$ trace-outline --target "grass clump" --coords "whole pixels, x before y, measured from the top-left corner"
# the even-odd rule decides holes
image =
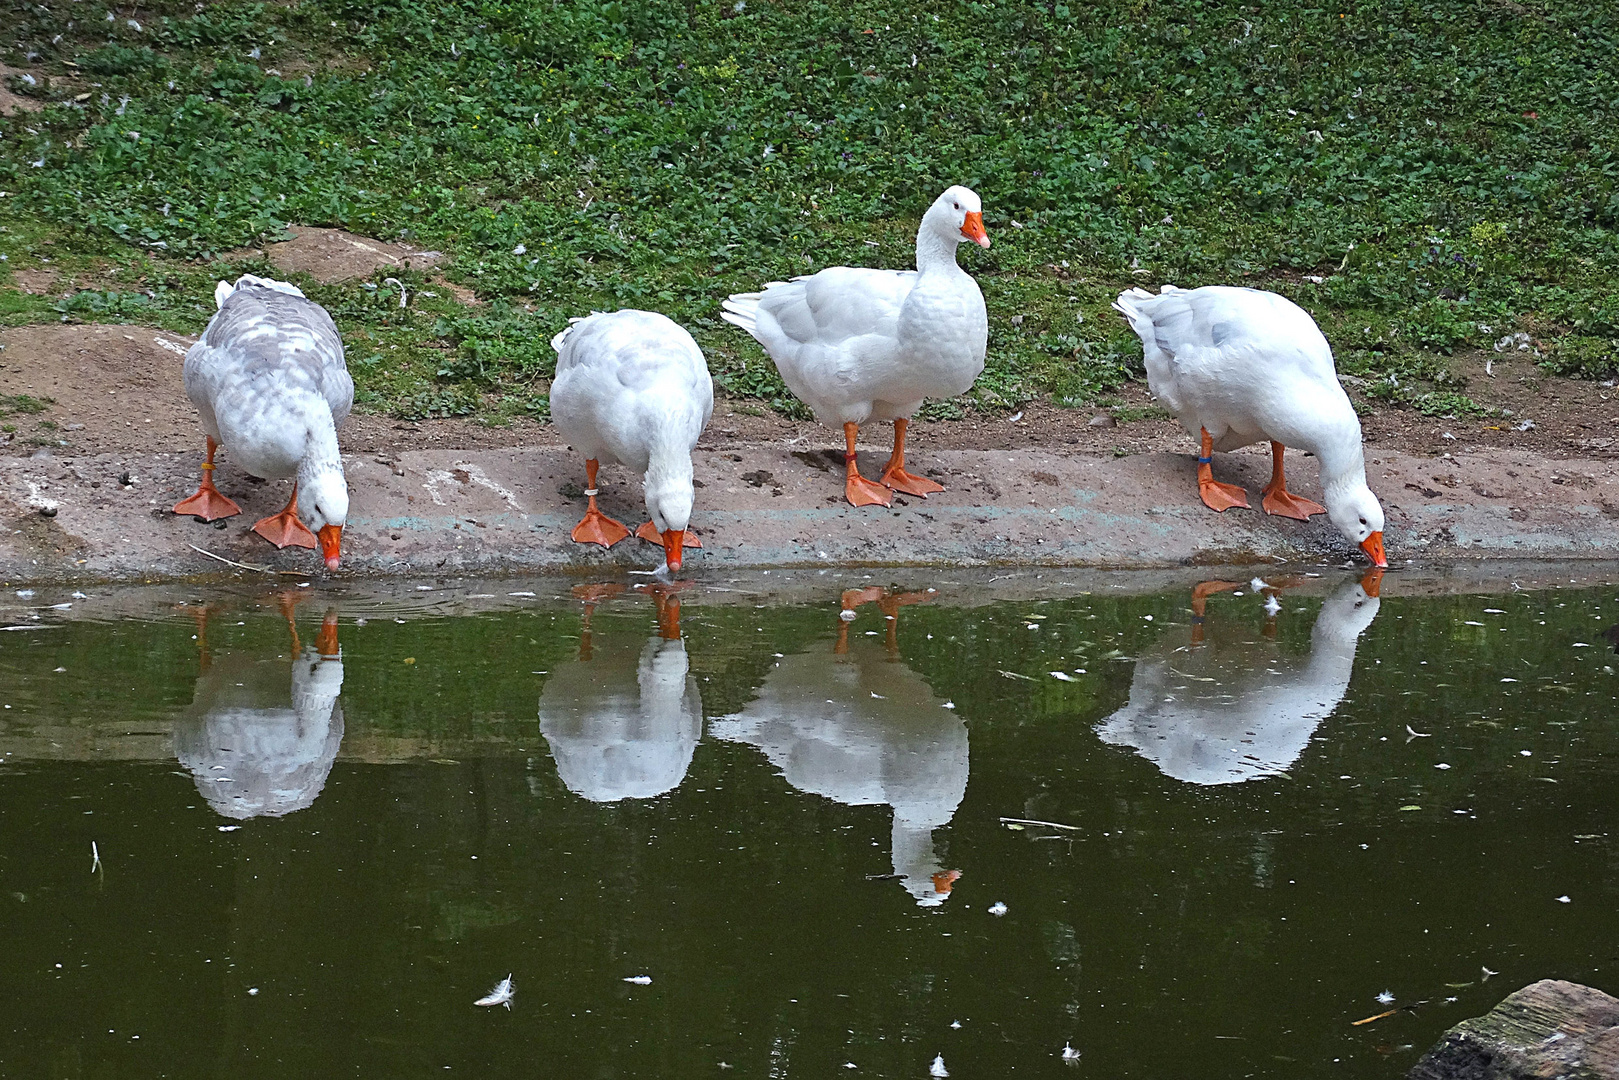
[[[1619,9],[1588,0],[1511,15],[1465,0],[1377,0],[1312,8],[1275,0],[1177,5],[972,2],[916,11],[868,2],[510,4],[481,0],[436,6],[379,0],[143,4],[136,20],[95,0],[67,6],[0,0],[10,28],[0,60],[31,73],[46,109],[0,121],[0,254],[49,257],[56,268],[141,268],[146,286],[97,287],[51,305],[0,301],[0,319],[135,318],[195,333],[211,312],[211,279],[253,264],[235,252],[301,222],[414,241],[449,253],[448,275],[489,302],[487,310],[427,302],[402,314],[357,284],[321,292],[352,344],[362,401],[406,415],[543,415],[551,338],[569,316],[630,305],[661,310],[694,331],[724,389],[802,416],[757,346],[716,318],[723,295],[833,264],[909,266],[916,218],[944,185],[965,182],[983,194],[995,248],[962,255],[989,298],[992,330],[986,374],[974,393],[929,415],[1014,406],[1035,394],[1083,405],[1140,376],[1139,353],[1107,305],[1128,284],[1243,282],[1282,291],[1315,315],[1356,377],[1432,384],[1448,353],[1487,347],[1504,326],[1544,325],[1550,367],[1582,376],[1611,372],[1619,319],[1609,284],[1619,266],[1619,165],[1612,139]]]

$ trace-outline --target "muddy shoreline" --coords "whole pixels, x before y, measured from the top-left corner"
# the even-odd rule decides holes
[[[841,499],[841,471],[819,447],[718,441],[701,445],[693,458],[699,489],[692,523],[704,546],[687,557],[687,575],[699,578],[740,569],[865,566],[1165,568],[1192,565],[1286,563],[1347,565],[1364,561],[1322,516],[1306,524],[1250,511],[1210,512],[1196,500],[1189,455],[1161,452],[1108,457],[1039,450],[934,450],[920,464],[948,487],[928,500],[899,497],[892,508],[852,508]],[[253,522],[285,505],[287,482],[254,482],[225,458],[217,474],[219,486],[242,505],[243,515],[209,526],[168,510],[195,487],[199,454],[127,452],[63,458],[43,449],[33,457],[0,459],[0,582],[147,582],[251,574],[195,550],[254,567],[325,577],[313,552],[276,551],[250,531]],[[654,568],[660,549],[633,538],[609,550],[571,543],[567,535],[583,511],[576,457],[563,446],[345,454],[352,499],[340,578],[425,575],[581,574]],[[1388,511],[1387,544],[1392,566],[1498,558],[1580,560],[1619,558],[1619,462],[1545,458],[1531,452],[1490,449],[1432,458],[1371,448],[1367,476]],[[638,479],[615,467],[602,470],[602,509],[633,527],[644,518]],[[1216,457],[1217,474],[1246,486],[1254,500],[1269,475],[1269,454],[1253,449]],[[1295,491],[1320,498],[1314,462],[1305,460],[1293,471]],[[862,459],[875,467],[885,448],[862,444]]]

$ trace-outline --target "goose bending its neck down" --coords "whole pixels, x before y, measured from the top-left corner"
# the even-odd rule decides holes
[[[1200,497],[1215,511],[1249,507],[1243,488],[1213,481],[1211,455],[1269,439],[1273,454],[1273,476],[1261,503],[1267,513],[1304,520],[1322,512],[1379,567],[1387,566],[1383,540],[1384,512],[1366,482],[1361,429],[1352,405],[1338,381],[1330,347],[1309,314],[1279,295],[1249,288],[1214,286],[1185,290],[1166,285],[1158,296],[1137,288],[1122,293],[1114,304],[1142,341],[1150,389],[1202,444],[1197,468]],[[1286,491],[1283,464],[1284,446],[1312,452],[1319,461],[1325,506]]]
[[[214,293],[218,310],[199,341],[186,353],[184,388],[197,409],[206,437],[207,454],[198,492],[173,506],[174,513],[209,521],[240,514],[240,506],[217,490],[212,479],[215,450],[222,445],[254,476],[296,479],[285,509],[257,522],[253,530],[279,548],[320,546],[328,569],[338,568],[349,498],[335,430],[352,408],[354,387],[346,367],[341,339],[328,313],[288,283],[244,275],[234,284],[220,281]]]
[[[943,486],[905,471],[904,447],[909,418],[927,398],[946,398],[966,392],[984,368],[988,325],[984,301],[976,282],[956,263],[956,249],[964,239],[989,248],[978,194],[956,185],[943,192],[924,215],[917,234],[915,272],[835,267],[787,282],[770,282],[762,292],[731,295],[723,304],[722,318],[746,330],[766,349],[791,391],[809,406],[820,423],[844,428],[846,443],[846,497],[852,505],[890,505],[893,491],[924,497]],[[878,483],[860,476],[856,456],[858,427],[869,420],[894,420],[893,451]]]
[[[571,539],[610,547],[630,534],[623,524],[601,513],[596,503],[599,462],[619,463],[643,475],[645,505],[651,519],[635,532],[639,538],[664,545],[667,570],[680,571],[684,548],[702,546],[688,527],[694,500],[691,454],[713,410],[713,384],[701,351],[688,332],[662,314],[628,309],[576,319],[551,341],[559,356],[550,398],[553,423],[570,445],[586,456],[588,509]]]

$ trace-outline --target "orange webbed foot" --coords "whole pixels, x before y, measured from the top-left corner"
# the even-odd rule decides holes
[[[1327,512],[1325,507],[1311,500],[1299,496],[1282,489],[1266,488],[1262,500],[1262,507],[1268,514],[1287,517],[1306,522],[1311,515],[1322,514]]]
[[[174,505],[172,511],[177,515],[194,517],[204,522],[209,522],[241,514],[241,509],[234,501],[220,493],[213,484],[205,481],[196,493]]]
[[[1249,509],[1249,504],[1243,487],[1211,480],[1199,481],[1199,494],[1206,506],[1218,512],[1233,508]]]
[[[846,479],[846,497],[849,503],[854,506],[879,505],[887,508],[892,502],[892,493],[888,487],[854,474]]]
[[[621,523],[609,517],[592,507],[571,533],[572,541],[579,543],[595,543],[608,548],[630,535],[629,530]]]
[[[931,480],[911,474],[901,468],[891,468],[884,472],[881,478],[881,483],[897,492],[925,498],[928,494],[944,491],[944,486]]]
[[[662,534],[658,532],[653,522],[649,520],[641,525],[633,534],[638,538],[648,542],[660,545],[664,543]],[[689,528],[683,532],[682,548],[701,548],[702,546],[695,532]]]
[[[253,531],[280,549],[292,546],[311,549],[318,548],[317,538],[299,519],[295,511],[290,507],[281,512],[262,519],[253,526]]]

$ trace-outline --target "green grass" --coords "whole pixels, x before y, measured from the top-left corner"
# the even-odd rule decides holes
[[[1444,358],[1520,329],[1534,335],[1549,370],[1597,378],[1619,374],[1619,162],[1614,146],[1619,8],[1592,0],[1528,7],[1506,0],[1357,0],[1310,7],[1285,2],[950,3],[929,8],[775,0],[718,3],[412,4],[382,0],[186,3],[166,0],[130,9],[0,0],[9,29],[0,59],[35,73],[38,85],[10,87],[55,102],[46,111],[0,120],[0,269],[40,266],[118,279],[60,300],[0,291],[0,321],[133,320],[194,332],[207,320],[214,277],[263,265],[204,261],[302,224],[330,225],[449,252],[448,275],[491,303],[464,309],[417,275],[403,275],[417,300],[401,313],[385,285],[314,288],[345,331],[363,405],[404,415],[546,416],[551,337],[570,315],[628,305],[663,310],[695,332],[723,389],[790,412],[798,409],[757,346],[716,317],[724,294],[834,264],[909,266],[916,218],[944,185],[963,181],[983,194],[993,250],[962,249],[992,311],[988,369],[968,399],[929,406],[933,418],[1016,405],[1038,394],[1079,406],[1140,376],[1139,346],[1106,305],[1127,284],[1242,282],[1283,291],[1318,317],[1349,374],[1410,389],[1393,404],[1463,391]]]

